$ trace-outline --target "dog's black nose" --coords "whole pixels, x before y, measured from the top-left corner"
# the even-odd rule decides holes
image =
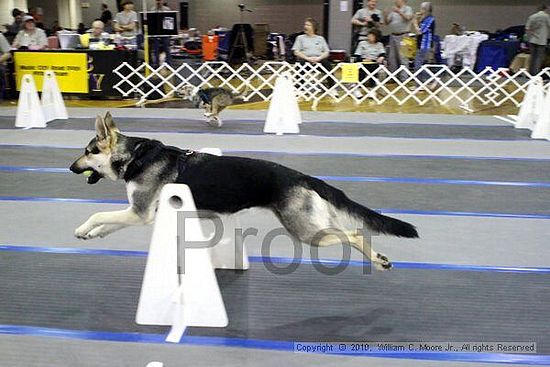
[[[83,170],[77,166],[76,162],[75,162],[68,168],[74,173],[79,174],[83,172]]]

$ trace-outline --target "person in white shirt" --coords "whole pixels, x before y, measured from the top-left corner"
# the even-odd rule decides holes
[[[12,46],[17,49],[24,48],[34,50],[38,50],[45,49],[48,44],[46,35],[44,31],[36,26],[34,18],[30,15],[25,15],[23,18],[24,25],[22,30],[18,32],[13,42]]]

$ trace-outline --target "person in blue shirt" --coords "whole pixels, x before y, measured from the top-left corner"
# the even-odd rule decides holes
[[[421,68],[424,63],[429,59],[432,50],[433,42],[433,37],[435,30],[435,19],[432,14],[433,8],[431,2],[423,2],[420,7],[420,11],[414,21],[414,26],[418,35],[417,38],[417,51],[414,66],[415,72]],[[418,76],[421,80],[426,78],[426,76],[422,74]]]

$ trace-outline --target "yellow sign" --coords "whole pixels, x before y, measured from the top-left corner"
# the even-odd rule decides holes
[[[341,70],[342,72],[341,77],[341,81],[345,83],[355,83],[359,82],[359,64],[355,63],[341,63]]]
[[[87,63],[87,53],[57,52],[45,52],[15,52],[15,61],[16,83],[17,90],[20,90],[21,78],[26,74],[31,74],[34,78],[38,90],[41,91],[43,80],[43,75],[45,71],[50,70],[54,71],[61,92],[70,93],[89,93]]]

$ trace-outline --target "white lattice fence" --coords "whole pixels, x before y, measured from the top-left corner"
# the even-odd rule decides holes
[[[391,73],[383,64],[373,70],[364,64],[358,64],[363,76],[359,83],[342,83],[340,76],[342,72],[343,64],[338,64],[331,70],[327,70],[320,64],[291,64],[284,62],[267,62],[258,66],[243,64],[236,69],[224,62],[208,62],[196,65],[184,64],[175,69],[165,63],[156,69],[146,64],[142,64],[135,68],[125,62],[113,71],[121,80],[114,86],[124,97],[135,96],[142,102],[154,96],[169,97],[188,84],[197,87],[223,87],[238,93],[244,93],[245,102],[253,98],[269,102],[276,78],[284,73],[292,75],[296,96],[302,100],[313,102],[314,109],[322,98],[332,98],[336,103],[350,97],[357,105],[371,99],[377,104],[393,101],[400,105],[413,101],[420,105],[432,102],[442,105],[452,104],[469,108],[475,103],[483,106],[496,107],[506,104],[519,106],[532,76],[525,69],[513,74],[506,69],[495,70],[488,68],[477,74],[467,67],[455,73],[445,65],[426,65],[414,73],[404,66]],[[537,75],[550,78],[550,69],[546,69]]]

